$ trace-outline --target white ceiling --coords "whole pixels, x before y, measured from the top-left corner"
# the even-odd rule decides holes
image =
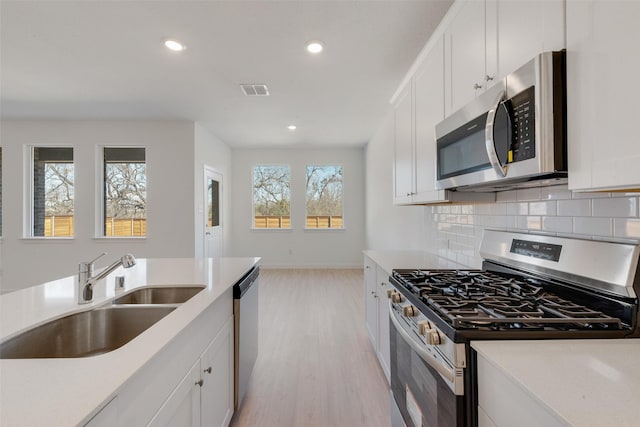
[[[0,76],[1,114],[4,119],[182,119],[200,122],[232,147],[329,145],[356,146],[367,143],[387,111],[388,102],[418,53],[451,4],[451,0],[391,1],[239,1],[33,1],[0,1]],[[242,83],[262,83],[268,85],[271,97],[246,97],[238,86]],[[304,50],[305,43],[313,38],[325,43],[325,51],[315,57]],[[188,46],[183,53],[170,52],[161,43],[171,36]],[[286,130],[289,123],[298,125],[297,131]]]

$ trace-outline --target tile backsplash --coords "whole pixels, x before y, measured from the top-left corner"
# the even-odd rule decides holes
[[[521,232],[635,243],[640,243],[640,194],[632,193],[573,193],[565,185],[551,187],[516,190],[497,193],[497,203],[466,205],[440,205],[425,208],[425,226],[429,250],[441,256],[469,267],[480,267],[482,260],[478,252],[483,230],[487,228]]]

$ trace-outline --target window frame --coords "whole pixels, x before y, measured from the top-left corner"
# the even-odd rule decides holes
[[[121,149],[144,149],[145,153],[145,172],[147,179],[147,198],[148,196],[148,147],[143,145],[96,145],[95,184],[95,205],[94,240],[145,240],[148,236],[148,228],[144,236],[108,236],[105,232],[105,221],[106,217],[105,206],[105,159],[104,154],[105,148]],[[147,216],[145,219],[148,227],[148,209]]]
[[[22,238],[33,240],[75,240],[76,230],[72,236],[36,236],[34,228],[35,223],[34,206],[35,208],[34,197],[35,184],[34,169],[34,148],[72,148],[73,160],[71,163],[73,165],[74,175],[74,218],[75,220],[76,201],[75,197],[76,193],[76,184],[75,180],[76,168],[76,147],[72,144],[46,143],[39,143],[37,144],[25,144],[23,148],[23,227]]]
[[[345,172],[344,164],[339,162],[332,163],[323,162],[319,163],[307,163],[304,168],[305,187],[304,202],[305,218],[304,227],[304,231],[317,232],[338,232],[346,230],[345,211],[345,177],[344,170]],[[307,227],[307,219],[308,215],[307,210],[307,199],[306,176],[309,166],[324,167],[340,167],[342,170],[342,210],[341,214],[342,220],[342,227],[338,228],[319,228]]]
[[[251,201],[250,230],[257,232],[291,232],[294,228],[294,219],[292,214],[293,208],[293,193],[292,189],[293,179],[292,166],[287,163],[257,163],[252,165],[250,173],[250,189],[251,187],[250,195]],[[255,219],[254,192],[255,188],[254,181],[255,168],[260,166],[261,167],[284,167],[288,168],[289,176],[289,216],[290,226],[287,228],[267,228],[269,227],[261,228],[255,227]]]

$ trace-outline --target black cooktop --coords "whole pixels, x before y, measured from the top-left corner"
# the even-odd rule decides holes
[[[629,328],[620,317],[605,313],[605,311],[617,313],[618,307],[602,311],[608,307],[606,299],[588,298],[576,291],[570,292],[572,298],[556,293],[552,284],[538,278],[480,270],[394,270],[392,277],[404,295],[411,295],[411,300],[422,313],[430,310],[455,330],[512,331],[578,331],[582,330],[613,331]],[[584,301],[596,303],[584,305]]]

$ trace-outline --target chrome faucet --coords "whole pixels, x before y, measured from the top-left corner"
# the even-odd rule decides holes
[[[79,265],[77,288],[78,298],[78,304],[84,304],[92,302],[93,298],[93,287],[95,283],[108,275],[121,265],[125,268],[130,268],[136,264],[136,258],[131,254],[126,254],[116,261],[94,276],[94,262],[106,254],[105,251],[93,260],[88,262],[81,262]]]

